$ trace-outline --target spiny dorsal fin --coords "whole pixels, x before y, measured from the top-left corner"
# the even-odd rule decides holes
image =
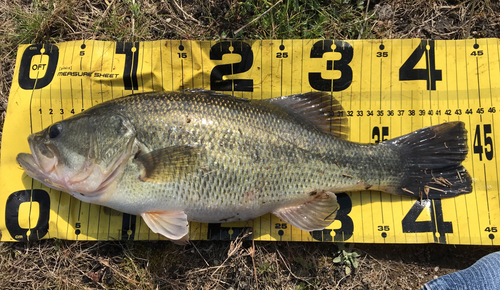
[[[203,146],[193,145],[184,145],[180,146],[174,146],[156,150],[139,156],[135,161],[139,164],[143,166],[139,177],[141,181],[160,183],[164,183],[179,177],[182,174],[195,171],[195,170],[199,164],[200,156],[203,150]]]
[[[346,113],[340,103],[332,96],[323,92],[308,92],[310,93],[299,94],[274,98],[266,101],[277,105],[285,109],[291,114],[297,114],[308,120],[316,126],[326,132],[328,132],[337,137],[345,139],[348,137],[349,129]]]

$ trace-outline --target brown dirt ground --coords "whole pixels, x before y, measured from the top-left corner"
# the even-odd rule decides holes
[[[79,242],[56,240],[46,240],[29,243],[0,243],[0,289],[335,289],[417,289],[433,278],[468,267],[481,257],[493,251],[499,251],[500,247],[437,245],[433,244],[413,245],[389,245],[357,244],[354,249],[362,255],[357,259],[359,266],[350,276],[345,274],[345,264],[334,262],[339,245],[327,243],[240,242],[196,241],[189,246],[181,247],[168,242]],[[241,27],[269,8],[260,2],[258,9],[246,12],[236,0],[184,1],[137,1],[140,9],[132,13],[132,1],[43,1],[0,0],[0,39],[0,129],[3,125],[13,71],[16,48],[19,43],[56,42],[78,39],[94,39],[123,41],[165,39],[219,39],[223,36],[231,37],[233,29]],[[321,34],[315,37],[341,39],[376,38],[420,38],[441,39],[498,38],[500,34],[500,3],[493,1],[388,0],[384,1],[312,1],[324,6],[341,4],[338,18],[327,19]],[[264,31],[262,22],[256,21],[236,37],[250,40],[258,36],[266,38],[307,38],[313,29],[299,28],[292,33],[279,33],[280,24],[271,22],[271,27]],[[35,19],[42,15],[35,28],[23,24],[22,19]],[[366,9],[356,9],[358,2],[370,3]],[[304,14],[314,15],[314,11],[305,10]],[[133,19],[137,25],[130,25]]]

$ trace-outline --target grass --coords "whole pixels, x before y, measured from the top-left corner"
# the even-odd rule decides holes
[[[46,240],[32,243],[0,243],[0,289],[418,289],[422,284],[436,276],[467,267],[481,257],[497,248],[437,245],[356,245],[355,252],[351,246],[315,243],[253,243],[249,241],[218,242],[198,241],[189,246],[181,247],[168,242],[78,242],[58,240]],[[478,37],[500,37],[500,3],[486,0],[467,1],[423,0],[359,1],[337,0],[249,0],[183,0],[160,1],[144,0],[40,0],[34,1],[0,0],[0,125],[2,129],[12,77],[17,46],[22,43],[54,43],[82,39],[117,41],[142,41],[163,39],[218,40],[227,38],[248,39],[295,39],[314,38],[337,39],[408,38],[459,39]]]
[[[397,246],[371,245],[356,245],[362,256],[357,259],[358,267],[352,269],[352,273],[346,274],[345,265],[337,262],[338,257],[345,257],[339,249],[342,245],[319,243],[253,243],[249,241],[218,242],[212,241],[197,241],[186,247],[181,247],[169,242],[78,242],[58,240],[46,240],[27,244],[13,243],[0,244],[0,289],[7,289],[283,289],[417,289],[425,282],[437,275],[443,275],[454,270],[449,267],[465,268],[494,249],[493,248],[443,245],[401,245]]]

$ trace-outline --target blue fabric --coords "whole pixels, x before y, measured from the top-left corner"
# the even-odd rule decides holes
[[[496,290],[500,289],[500,252],[495,252],[484,257],[479,260],[469,268],[439,277],[425,284],[421,290]]]

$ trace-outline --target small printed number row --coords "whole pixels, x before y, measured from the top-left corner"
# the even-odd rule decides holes
[[[460,115],[464,114],[471,115],[475,113],[480,115],[486,112],[491,113],[496,113],[496,107],[490,107],[486,110],[487,109],[481,107],[476,110],[470,109],[457,109],[453,110],[449,109],[443,110],[433,110],[431,109],[427,110],[423,109],[415,110],[404,110],[400,109],[396,110],[358,110],[336,111],[330,113],[330,115],[340,117],[345,116],[349,117],[376,116],[390,116],[388,117],[397,116],[438,116],[445,115],[449,116],[454,115]]]
[[[432,116],[449,115],[447,116],[456,115],[462,115],[464,111],[468,115],[474,114],[473,109],[468,109],[464,110],[460,109],[453,110],[448,109],[444,110],[364,110],[360,110],[334,111],[330,112],[331,116],[343,117],[344,116],[351,117],[358,116],[356,117],[369,116],[386,116],[390,117],[395,116]],[[496,107],[490,107],[486,110],[482,107],[475,110],[475,113],[480,114],[484,114],[485,112],[492,113],[496,113]],[[47,113],[51,115],[54,114],[54,110],[51,108],[49,108]],[[66,112],[62,108],[58,110],[60,114],[64,114]],[[69,112],[72,114],[78,113],[74,108]],[[40,108],[39,113],[41,114],[45,111]],[[80,111],[84,111],[83,107]]]

